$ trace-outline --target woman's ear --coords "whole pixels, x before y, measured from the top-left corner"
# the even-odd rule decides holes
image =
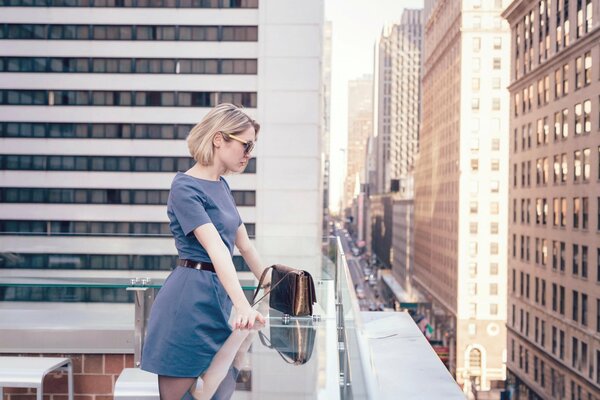
[[[218,132],[214,135],[213,140],[213,146],[217,148],[218,148],[222,145],[223,141],[223,137],[221,133],[219,132]]]

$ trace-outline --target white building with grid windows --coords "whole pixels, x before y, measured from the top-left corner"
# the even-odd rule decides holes
[[[242,217],[265,264],[281,263],[313,271],[320,265],[322,202],[321,183],[321,73],[323,14],[322,0],[311,0],[298,5],[293,1],[225,0],[106,1],[60,0],[33,2],[24,0],[3,0],[0,15],[0,197],[0,246],[2,275],[41,276],[70,276],[148,276],[165,277],[177,254],[167,225],[166,200],[174,172],[187,170],[191,165],[185,140],[188,130],[219,102],[232,102],[242,106],[262,125],[253,159],[244,174],[227,176]],[[240,272],[246,267],[238,255],[233,259]]]

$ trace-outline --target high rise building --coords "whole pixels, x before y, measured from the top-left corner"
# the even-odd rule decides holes
[[[323,1],[309,0],[299,8],[291,1],[236,0],[135,2],[60,0],[33,3],[25,0],[5,0],[0,25],[0,197],[0,252],[12,255],[3,259],[3,274],[48,276],[50,268],[53,276],[140,276],[164,276],[172,266],[176,252],[170,233],[165,209],[170,183],[176,171],[186,171],[192,164],[184,140],[191,126],[201,120],[211,107],[224,101],[243,106],[262,126],[253,158],[244,174],[227,176],[242,217],[265,264],[284,263],[310,269],[320,264],[322,193],[320,189],[321,155],[320,151]],[[233,260],[240,271],[246,267],[237,252]]]
[[[322,75],[322,121],[321,126],[322,134],[321,138],[323,177],[323,217],[325,222],[329,213],[330,179],[330,159],[331,161],[330,149],[331,131],[330,133],[331,105],[331,67],[332,45],[332,24],[330,20],[324,23],[323,36]]]
[[[509,34],[508,25],[501,19],[502,1],[473,1],[447,0],[427,3],[428,18],[424,28],[424,66],[422,88],[422,120],[419,145],[420,151],[415,174],[415,195],[414,208],[415,230],[414,269],[413,279],[430,297],[433,307],[431,319],[450,351],[449,368],[465,391],[486,391],[501,384],[505,376],[507,213],[506,206],[508,173],[507,168],[508,94],[504,88],[508,85]]]
[[[422,10],[404,10],[400,22],[383,31],[376,48],[375,85],[376,92],[375,121],[377,139],[376,179],[373,185],[374,193],[407,190],[407,179],[413,170],[415,158],[418,151],[418,141],[420,118],[421,51],[422,45]]]
[[[348,125],[347,162],[346,177],[344,182],[343,205],[343,209],[351,206],[354,198],[361,190],[360,184],[365,182],[365,176],[367,148],[368,137],[372,135],[372,119],[373,111],[372,109],[373,99],[372,87],[373,85],[372,76],[366,75],[358,79],[349,81],[348,86]]]
[[[510,148],[509,209],[508,322],[508,379],[519,399],[600,399],[600,226],[600,130],[599,126],[600,4],[597,0],[578,0],[528,1],[516,0],[502,13],[511,26],[511,82],[509,88],[511,97],[509,143]]]

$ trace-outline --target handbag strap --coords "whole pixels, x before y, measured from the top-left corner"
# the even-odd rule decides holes
[[[255,301],[257,295],[263,284],[263,282],[266,276],[266,274],[270,269],[274,268],[274,266],[270,266],[264,270],[262,274],[256,289],[255,290],[252,301],[251,308],[255,305],[268,295],[273,291],[273,289],[279,285],[286,277],[292,273],[294,271],[290,271],[285,274],[277,283],[273,285],[271,282],[271,285],[270,290],[264,293],[259,299]]]
[[[263,283],[266,277],[267,272],[271,269],[275,267],[271,266],[269,267],[264,269],[263,273],[262,273],[252,299],[252,305],[250,306],[254,306],[258,301],[262,300],[262,298],[255,302],[256,297],[259,291],[263,285]]]

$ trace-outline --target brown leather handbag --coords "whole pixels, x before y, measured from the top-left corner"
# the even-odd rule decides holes
[[[291,316],[305,316],[313,314],[313,305],[316,301],[316,295],[314,282],[311,275],[307,271],[295,269],[284,265],[277,264],[265,269],[262,274],[252,300],[253,306],[268,295],[270,295],[269,302],[270,307],[282,312]],[[268,270],[272,270],[270,289],[262,297],[255,301],[259,291],[263,286]]]

